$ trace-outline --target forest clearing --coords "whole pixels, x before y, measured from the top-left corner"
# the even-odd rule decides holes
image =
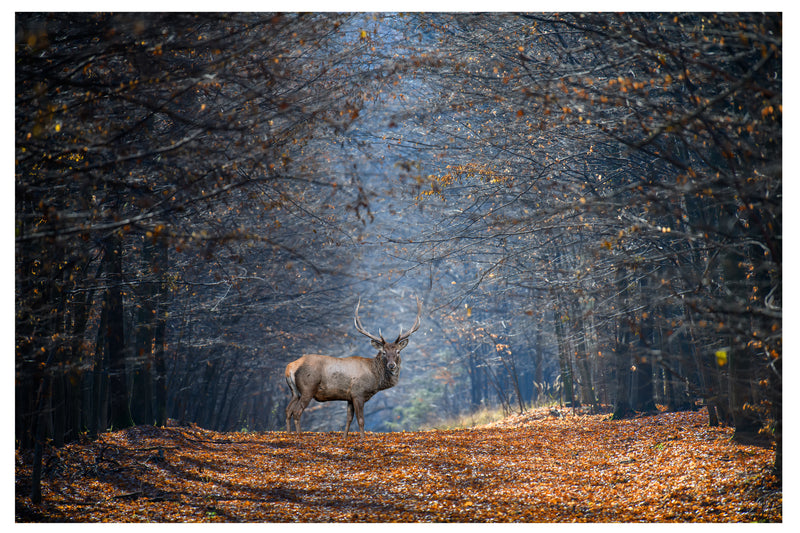
[[[45,460],[42,504],[33,506],[27,496],[30,462],[17,452],[16,521],[79,522],[781,522],[782,494],[778,480],[770,473],[775,452],[767,447],[734,443],[731,428],[709,427],[704,411],[667,413],[611,422],[607,415],[553,416],[547,408],[512,416],[500,422],[471,429],[383,433],[343,438],[341,433],[220,433],[193,427],[138,426],[105,434],[92,443],[75,443],[50,451]]]
[[[15,514],[17,522],[783,522],[782,211],[782,148],[783,12],[309,12],[16,12],[15,17],[14,308]],[[525,413],[488,426],[480,412]],[[284,433],[289,417],[306,433]],[[756,434],[768,444],[742,441]]]

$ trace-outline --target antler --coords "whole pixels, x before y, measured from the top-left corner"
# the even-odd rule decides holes
[[[413,333],[420,327],[420,321],[422,309],[422,304],[419,298],[415,294],[415,298],[417,303],[417,313],[415,321],[411,328],[407,332],[403,333],[402,328],[400,333],[395,343],[399,342],[404,339],[408,338]]]
[[[374,341],[375,341],[385,345],[385,341],[382,336],[375,336],[366,331],[361,324],[358,314],[358,309],[360,305],[360,296],[358,302],[356,306],[355,311],[354,321],[356,330]]]
[[[371,339],[371,340],[385,344],[386,342],[379,330],[379,337],[369,333],[362,325],[358,314],[358,310],[360,306],[360,296],[355,309],[354,322],[356,330]],[[402,327],[395,343],[407,338],[420,327],[420,321],[422,310],[422,302],[415,294],[415,298],[417,303],[417,313],[414,324],[412,326],[407,332],[403,332]]]

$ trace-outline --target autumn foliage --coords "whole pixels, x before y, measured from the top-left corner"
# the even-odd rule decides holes
[[[472,429],[368,434],[366,438],[343,438],[341,433],[218,433],[195,427],[165,427],[139,426],[102,435],[99,439],[50,450],[45,458],[42,504],[33,506],[27,498],[30,458],[18,450],[16,460],[16,521],[143,522],[590,522],[778,522],[782,520],[782,495],[779,481],[770,473],[774,452],[769,446],[735,443],[731,428],[709,427],[704,412],[667,413],[611,422],[606,415],[577,415],[540,409],[492,425]]]
[[[782,272],[782,21],[782,12],[324,13],[17,12],[15,16],[15,267],[14,388],[17,512],[18,521],[780,521],[783,443]],[[402,326],[411,293],[427,304],[397,385],[371,400],[366,441],[318,432],[340,428],[345,415],[312,405],[303,419],[304,436],[269,432],[285,427],[285,365],[304,354],[369,356],[375,353],[353,330],[352,311],[361,300],[379,331]],[[481,429],[408,433],[487,408],[511,412],[551,404],[610,408],[613,420],[539,412]],[[731,436],[768,435],[775,443],[752,448]],[[674,414],[641,417],[661,405]],[[685,412],[702,402],[704,414]]]

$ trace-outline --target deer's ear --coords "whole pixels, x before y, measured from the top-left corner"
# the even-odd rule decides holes
[[[401,340],[397,343],[398,350],[402,349],[406,347],[410,339],[406,338]]]
[[[371,340],[371,345],[375,348],[379,350],[382,350],[384,346],[385,345],[381,342],[376,340]]]

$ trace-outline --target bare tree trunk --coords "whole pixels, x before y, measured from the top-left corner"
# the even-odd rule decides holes
[[[597,400],[595,395],[586,340],[588,335],[584,319],[584,310],[580,300],[575,299],[573,303],[573,308],[575,329],[575,333],[577,341],[575,348],[576,362],[581,378],[580,382],[581,390],[581,396],[583,403],[589,403],[595,410],[597,407]]]
[[[133,422],[130,415],[125,355],[124,312],[124,303],[122,291],[122,240],[121,235],[115,233],[108,237],[105,243],[104,260],[107,266],[108,283],[105,300],[106,320],[106,347],[109,375],[109,412],[111,424],[114,429],[118,429],[132,426]]]
[[[557,296],[555,298],[556,306],[554,312],[554,323],[557,340],[559,356],[559,362],[562,380],[562,391],[565,402],[569,407],[574,407],[575,400],[572,369],[565,331],[565,323],[568,319],[561,306]]]
[[[616,341],[616,360],[617,388],[613,419],[622,419],[628,417],[632,412],[631,391],[631,382],[633,377],[631,348],[633,340],[632,323],[632,318],[628,312],[630,303],[629,278],[624,267],[618,267],[616,284],[619,295],[619,309],[626,314],[619,317],[617,322]]]

